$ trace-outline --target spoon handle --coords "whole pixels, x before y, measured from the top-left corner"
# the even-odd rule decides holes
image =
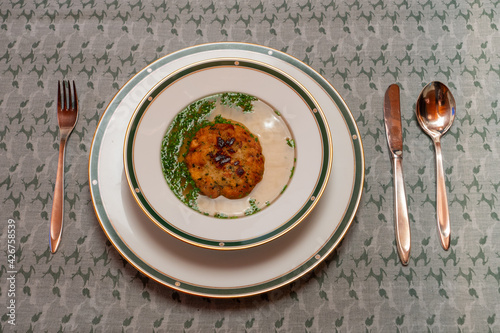
[[[434,140],[436,160],[436,172],[437,180],[436,178],[437,190],[437,225],[440,239],[442,247],[446,250],[448,250],[450,243],[450,227],[449,214],[445,182],[445,178],[442,159],[441,144],[439,138]]]
[[[393,166],[394,196],[394,209],[396,245],[400,259],[403,265],[407,265],[409,263],[411,243],[411,239],[407,205],[404,183],[402,165],[402,157],[395,154],[392,158]]]

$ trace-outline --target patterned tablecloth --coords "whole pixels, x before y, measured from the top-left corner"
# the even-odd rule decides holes
[[[10,0],[0,2],[0,150],[1,250],[0,331],[37,332],[75,331],[79,332],[156,331],[191,332],[414,332],[500,332],[500,236],[499,197],[500,154],[499,135],[500,64],[499,1],[481,0],[466,1],[408,0],[237,1],[195,0],[165,1],[41,1]],[[340,92],[352,112],[362,136],[366,163],[363,196],[355,219],[339,248],[313,271],[293,283],[264,294],[239,299],[210,299],[181,293],[146,278],[123,259],[107,239],[94,214],[88,184],[88,155],[97,122],[115,93],[133,75],[155,59],[186,47],[215,41],[236,41],[260,44],[286,52],[317,70]],[[448,84],[457,102],[457,120],[443,140],[444,163],[452,227],[451,249],[442,250],[436,232],[435,168],[432,142],[419,128],[414,115],[415,103],[422,86],[435,79]],[[400,83],[404,139],[404,168],[412,236],[411,264],[404,268],[398,260],[394,242],[392,177],[383,125],[382,108],[385,89],[394,82]],[[77,81],[81,114],[67,147],[65,228],[61,247],[55,255],[50,255],[47,238],[58,153],[58,136],[55,103],[57,79]],[[9,239],[15,239],[15,260],[7,256]]]

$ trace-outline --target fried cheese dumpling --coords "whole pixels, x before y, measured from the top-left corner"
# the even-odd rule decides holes
[[[262,179],[264,172],[264,158],[259,141],[250,132],[247,128],[240,124],[222,123],[206,125],[196,133],[189,146],[185,161],[191,176],[201,193],[211,198],[216,198],[221,195],[229,199],[237,199],[247,196]]]

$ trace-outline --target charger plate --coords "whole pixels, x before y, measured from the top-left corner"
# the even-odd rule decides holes
[[[354,118],[339,94],[324,78],[304,63],[282,52],[262,46],[242,43],[212,43],[187,48],[161,58],[139,72],[126,83],[111,101],[101,118],[94,135],[89,158],[89,180],[91,195],[96,215],[105,234],[117,250],[128,262],[145,275],[162,284],[183,292],[203,296],[224,298],[249,296],[272,290],[289,283],[309,272],[334,251],[345,235],[353,220],[360,201],[364,179],[364,157],[362,144]],[[287,73],[298,81],[310,92],[324,112],[332,133],[333,157],[331,176],[322,198],[304,221],[283,236],[260,246],[234,251],[216,251],[191,245],[163,232],[145,216],[136,203],[127,183],[123,162],[123,144],[129,121],[136,107],[144,96],[161,80],[173,72],[196,62],[230,57],[239,57],[266,63]]]
[[[194,245],[217,250],[237,250],[260,245],[280,237],[304,220],[320,199],[329,179],[332,162],[332,144],[329,126],[321,109],[314,99],[302,85],[284,72],[265,63],[242,58],[226,58],[197,62],[165,77],[143,98],[130,120],[124,144],[124,161],[125,171],[132,194],[145,214],[158,226],[175,237]],[[251,210],[252,201],[261,207],[255,213],[237,218],[222,218],[198,212],[181,202],[170,188],[162,172],[160,150],[165,133],[179,112],[195,101],[220,93],[232,91],[258,97],[279,112],[278,120],[285,119],[293,135],[295,143],[295,164],[292,156],[283,168],[278,167],[282,155],[278,145],[291,149],[285,138],[269,140],[270,132],[276,131],[268,115],[261,121],[256,120],[262,112],[261,108],[252,112],[232,111],[230,115],[242,117],[244,125],[251,125],[250,130],[261,143],[265,160],[265,170],[263,179],[247,197],[235,200],[220,198],[211,200],[229,211],[217,211],[217,215],[232,216],[229,212],[241,207],[247,211]],[[270,191],[275,194],[266,207],[264,194]]]

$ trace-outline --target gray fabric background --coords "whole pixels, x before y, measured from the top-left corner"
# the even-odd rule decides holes
[[[500,332],[500,292],[499,143],[500,43],[498,1],[414,1],[400,0],[358,1],[237,1],[190,0],[172,1],[9,1],[0,2],[0,182],[2,258],[0,262],[0,331],[37,332],[163,332],[489,332]],[[364,144],[366,164],[366,183],[357,216],[340,247],[310,275],[278,290],[248,298],[224,300],[203,298],[180,293],[149,280],[123,260],[106,238],[95,217],[89,193],[87,176],[88,154],[96,123],[114,94],[134,73],[159,57],[188,46],[215,41],[250,42],[276,48],[302,60],[321,73],[342,95],[357,121]],[[448,84],[457,102],[457,120],[442,142],[452,227],[452,246],[448,252],[441,250],[435,227],[435,171],[432,141],[419,129],[414,116],[415,101],[422,87],[434,79]],[[400,266],[394,244],[392,181],[382,117],[383,95],[388,84],[400,83],[405,150],[404,168],[412,233],[412,257],[409,267]],[[47,235],[58,150],[57,124],[55,104],[57,79],[77,81],[81,114],[67,148],[65,229],[62,246],[56,255],[49,255]],[[16,224],[16,327],[8,324],[8,262],[6,257],[9,218]]]

